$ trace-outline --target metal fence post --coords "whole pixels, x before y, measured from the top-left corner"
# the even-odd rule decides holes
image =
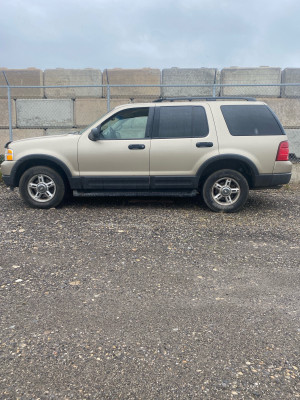
[[[111,86],[107,85],[107,110],[109,113],[110,109],[110,87]]]
[[[4,71],[2,71],[7,85],[7,91],[8,105],[9,123],[9,140],[11,141],[13,140],[12,123],[12,118],[11,101],[11,89],[9,83],[9,82]]]
[[[216,97],[216,84],[213,84],[213,97]]]

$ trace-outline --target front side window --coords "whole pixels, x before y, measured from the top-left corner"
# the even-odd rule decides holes
[[[158,138],[183,138],[204,137],[208,135],[208,123],[204,107],[200,106],[166,106],[164,107],[160,107],[159,112],[159,116],[156,122],[153,137]]]
[[[263,105],[225,105],[220,107],[229,131],[232,136],[248,136],[271,135],[280,135],[284,134],[282,127],[277,119],[267,106]]]
[[[146,130],[149,111],[149,108],[132,108],[120,111],[112,116],[107,120],[101,124],[101,131],[102,139],[114,140],[119,139],[142,139],[146,137]]]

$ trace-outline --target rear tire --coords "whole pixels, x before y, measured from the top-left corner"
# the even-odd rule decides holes
[[[210,209],[216,212],[222,212],[231,213],[239,211],[244,205],[247,200],[249,192],[249,187],[246,178],[240,173],[234,170],[224,169],[212,173],[206,180],[203,186],[202,191],[203,200]]]
[[[34,166],[25,171],[21,177],[19,184],[19,190],[22,198],[31,208],[40,208],[45,209],[58,206],[63,200],[66,190],[65,184],[61,176],[54,169],[44,166]]]

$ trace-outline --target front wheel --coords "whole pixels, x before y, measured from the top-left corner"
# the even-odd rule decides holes
[[[54,170],[45,166],[35,166],[25,171],[21,177],[19,184],[19,188],[21,196],[26,203],[31,207],[45,209],[58,206],[60,204],[64,197],[66,189],[62,177]]]
[[[249,188],[248,183],[245,177],[237,171],[228,169],[224,169],[212,173],[206,180],[203,186],[202,192],[203,198],[207,206],[212,210],[218,212],[226,212],[230,213],[235,212],[241,209],[247,200],[249,192]]]

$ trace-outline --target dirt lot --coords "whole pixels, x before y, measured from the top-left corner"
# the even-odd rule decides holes
[[[229,215],[211,213],[195,199],[77,199],[57,209],[35,210],[25,207],[16,192],[11,193],[0,184],[1,247],[0,252],[1,337],[0,350],[0,399],[257,399],[284,400],[300,398],[300,290],[300,188],[295,186],[277,191],[252,192],[244,210],[237,214]]]

